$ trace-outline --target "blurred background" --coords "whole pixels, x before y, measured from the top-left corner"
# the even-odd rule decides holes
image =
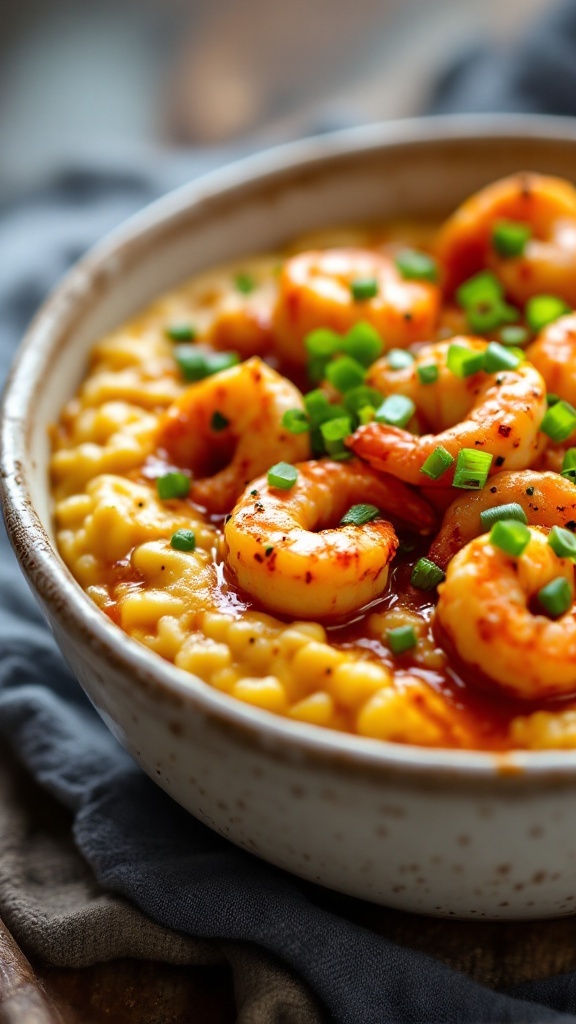
[[[2,0],[0,30],[0,201],[18,197],[64,166],[106,166],[110,161],[143,167],[168,148],[176,153],[203,146],[213,153],[243,145],[255,148],[301,134],[366,121],[410,115],[426,109],[435,81],[456,55],[484,46],[503,49],[512,45],[534,19],[553,5],[547,0],[198,0]]]

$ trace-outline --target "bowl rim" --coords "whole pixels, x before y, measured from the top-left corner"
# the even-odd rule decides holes
[[[135,681],[176,705],[185,701],[216,728],[233,733],[238,741],[263,750],[276,759],[318,762],[381,779],[384,775],[417,776],[419,780],[482,785],[497,779],[515,785],[523,781],[548,783],[573,782],[576,775],[576,750],[516,751],[497,753],[394,743],[330,730],[278,716],[233,698],[168,662],[123,632],[91,600],[59,557],[33,505],[27,481],[26,434],[36,381],[34,376],[35,352],[55,345],[64,325],[104,272],[113,273],[119,253],[150,244],[190,210],[212,200],[236,197],[265,183],[273,183],[341,157],[352,158],[410,144],[421,146],[453,141],[488,142],[489,138],[576,143],[576,119],[538,115],[446,115],[371,124],[289,142],[241,159],[190,181],[144,207],[109,233],[73,265],[36,313],[19,347],[5,386],[0,425],[0,492],[8,536],[29,584],[65,632],[100,652],[121,671],[129,671]]]

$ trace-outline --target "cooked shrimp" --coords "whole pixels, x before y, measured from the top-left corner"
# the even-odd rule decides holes
[[[530,525],[551,528],[556,525],[576,530],[576,489],[573,483],[556,473],[529,470],[495,474],[481,491],[474,492],[464,492],[456,498],[446,512],[439,532],[431,545],[429,556],[434,562],[444,568],[457,551],[483,531],[480,519],[480,513],[495,506],[516,502],[522,507]]]
[[[487,374],[482,371],[465,378],[458,377],[447,368],[447,354],[451,344],[460,344],[475,352],[484,350],[487,343],[478,338],[456,338],[421,348],[413,365],[405,370],[389,372],[376,363],[368,378],[381,389],[394,390],[411,397],[435,432],[417,436],[397,427],[375,422],[360,427],[347,443],[355,453],[375,467],[411,484],[444,487],[451,484],[455,467],[450,468],[435,482],[422,475],[422,465],[440,444],[456,459],[462,447],[490,452],[494,456],[490,472],[497,472],[499,468],[522,469],[530,465],[547,441],[538,431],[546,410],[546,389],[541,376],[531,364],[524,362],[516,369]],[[421,384],[417,369],[431,363],[438,367],[438,378],[433,384]]]
[[[307,458],[310,453],[308,433],[293,435],[282,426],[282,417],[287,410],[304,408],[301,394],[294,385],[255,357],[243,363],[209,377],[189,387],[167,410],[161,418],[157,438],[157,447],[176,466],[192,469],[197,478],[193,480],[190,497],[213,512],[224,512],[230,509],[248,482],[279,460],[294,461]],[[214,467],[225,467],[214,473]]]
[[[434,514],[423,498],[392,478],[379,476],[357,461],[342,463],[325,460],[299,464],[297,482],[288,492],[269,487],[265,476],[253,482],[240,499],[225,527],[225,537],[229,547],[228,564],[241,587],[270,611],[300,618],[316,618],[348,614],[357,611],[383,592],[388,578],[388,567],[397,549],[398,542],[393,526],[381,516],[361,525],[336,525],[352,504],[369,502],[427,534],[434,526]]]
[[[443,636],[464,662],[479,671],[484,685],[525,700],[566,696],[576,692],[576,619],[574,607],[554,621],[530,609],[538,591],[554,579],[561,577],[567,580],[574,598],[574,567],[572,561],[557,557],[542,533],[532,528],[530,542],[520,558],[511,557],[491,544],[488,536],[477,537],[457,553],[448,567],[445,582],[439,586],[439,597],[435,620]]]
[[[510,298],[520,303],[539,293],[559,295],[572,305],[576,305],[576,191],[570,183],[561,179],[533,173],[520,173],[491,184],[464,202],[446,222],[440,232],[437,244],[437,255],[444,269],[446,290],[450,293],[464,280],[485,267],[489,267],[497,274]],[[501,257],[492,245],[492,232],[495,224],[502,219],[526,223],[533,230],[522,255],[511,258]]]
[[[543,329],[536,340],[526,350],[526,356],[540,372],[550,392],[571,403],[576,405],[576,313],[572,313],[553,322]]]
[[[343,334],[360,320],[370,322],[380,333],[387,347],[397,346],[404,347],[416,341],[432,338],[439,313],[440,293],[438,286],[425,281],[404,280],[389,256],[363,249],[344,248],[321,251],[306,251],[286,261],[279,278],[279,293],[273,320],[277,348],[281,356],[289,362],[303,364],[307,359],[303,338],[311,331],[322,326]],[[377,287],[376,296],[364,300],[355,300],[350,287],[355,280],[375,280]]]

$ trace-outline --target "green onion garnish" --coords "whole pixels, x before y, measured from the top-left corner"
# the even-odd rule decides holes
[[[497,520],[492,527],[489,537],[490,543],[501,550],[508,555],[513,557],[517,557],[521,555],[529,543],[531,538],[531,534],[527,525],[514,519],[505,519],[503,520]]]
[[[443,446],[439,445],[435,449],[428,457],[421,468],[421,472],[432,479],[436,480],[454,463],[455,459]]]
[[[382,398],[382,394],[375,389],[365,385],[361,385],[346,392],[343,398],[343,403],[347,411],[352,415],[359,416],[362,409],[368,407],[375,409],[381,404]]]
[[[538,295],[529,299],[525,308],[525,317],[530,327],[534,332],[538,332],[546,326],[571,311],[571,307],[567,305],[563,299],[554,295]]]
[[[363,383],[365,378],[365,370],[357,361],[348,356],[342,356],[329,363],[326,368],[326,378],[337,390],[343,393]]]
[[[503,288],[497,277],[491,271],[482,271],[464,282],[458,289],[456,293],[456,302],[463,308],[485,304],[492,305],[499,302],[503,299]]]
[[[351,328],[341,341],[341,347],[347,355],[351,356],[363,366],[368,367],[381,356],[384,349],[384,345],[381,337],[377,330],[369,323],[362,321]]]
[[[174,351],[174,357],[186,382],[195,382],[238,364],[240,360],[238,354],[234,352],[203,352],[193,346],[187,345],[178,345]]]
[[[296,482],[298,475],[298,471],[296,467],[285,462],[279,462],[269,469],[267,476],[268,484],[272,487],[283,490],[288,490],[292,488]]]
[[[378,294],[379,288],[376,278],[358,278],[350,282],[350,291],[355,301],[365,301],[373,298]]]
[[[517,354],[497,342],[493,341],[489,343],[485,353],[484,368],[487,373],[492,373],[507,369],[512,370],[517,368],[523,360]]]
[[[489,530],[497,521],[504,520],[515,520],[525,524],[528,522],[526,514],[521,505],[517,503],[507,503],[500,505],[491,507],[481,512],[480,517],[481,525],[485,531]]]
[[[364,425],[373,421],[375,417],[376,410],[374,406],[369,405],[361,407],[357,414],[360,425]]]
[[[526,344],[530,336],[526,328],[519,325],[509,325],[502,328],[499,335],[501,344],[508,346],[520,347]]]
[[[548,536],[548,543],[557,556],[576,560],[576,536],[567,529],[557,526],[553,526]]]
[[[322,435],[327,452],[333,456],[345,452],[344,439],[351,434],[352,428],[350,417],[345,416],[329,420],[323,423],[320,427],[320,431]]]
[[[399,251],[395,257],[395,263],[397,268],[404,279],[411,280],[425,280],[434,283],[438,280],[438,267],[435,260],[428,254],[415,249],[406,248]]]
[[[576,483],[576,448],[570,448],[565,453],[562,464],[561,475],[575,483]]]
[[[562,400],[549,407],[540,426],[540,430],[548,436],[553,441],[557,443],[566,440],[572,433],[576,427],[576,410],[572,405]]]
[[[338,334],[327,328],[318,328],[307,334],[304,339],[305,348],[311,357],[318,357],[327,359],[331,357],[338,351],[342,349],[342,339]]]
[[[171,340],[178,342],[189,342],[194,340],[197,334],[196,330],[190,323],[176,323],[165,327],[165,335]]]
[[[319,384],[326,378],[326,368],[330,359],[326,357],[314,357],[309,362],[307,366],[307,371],[309,379],[314,383]]]
[[[387,352],[386,360],[391,370],[400,370],[408,367],[412,365],[415,358],[413,354],[406,350],[395,348]]]
[[[389,395],[377,409],[375,415],[375,421],[402,428],[404,428],[413,416],[416,408],[414,402],[406,396],[402,395]]]
[[[295,435],[306,432],[310,429],[310,420],[304,411],[300,409],[290,409],[285,412],[282,417],[281,423],[290,433]]]
[[[340,521],[340,525],[352,525],[361,526],[375,519],[381,515],[379,508],[371,504],[358,504],[351,507],[345,514]]]
[[[191,478],[186,474],[179,471],[171,471],[156,479],[157,492],[161,500],[183,499],[187,497],[190,491],[191,485]]]
[[[513,258],[521,256],[532,233],[530,226],[525,223],[508,220],[500,220],[495,223],[492,232],[492,245],[496,252],[504,258]]]
[[[465,378],[484,369],[484,349],[480,352],[474,352],[467,347],[457,344],[451,344],[448,349],[447,356],[447,364],[449,369],[457,376],[461,378]]]
[[[495,330],[504,324],[516,321],[519,316],[517,310],[501,301],[491,303],[480,303],[466,308],[466,316],[469,327],[474,333],[482,335]]]
[[[537,596],[538,602],[548,615],[554,619],[558,618],[570,609],[572,602],[572,594],[570,586],[567,580],[563,577],[557,577],[538,591]]]
[[[220,432],[225,429],[229,426],[229,420],[222,414],[218,411],[215,411],[212,417],[211,422],[211,427],[212,431],[216,432]]]
[[[486,482],[493,458],[492,454],[474,449],[462,448],[458,454],[456,468],[453,480],[453,486],[462,489],[481,489]]]
[[[560,396],[554,393],[547,393],[546,398],[547,406],[550,407],[556,404],[561,401]]]
[[[253,277],[249,274],[245,272],[238,272],[234,278],[234,283],[237,290],[244,294],[249,294],[257,288]]]
[[[413,587],[423,590],[432,590],[445,579],[445,573],[439,566],[428,558],[422,557],[414,565],[411,576],[411,583]]]
[[[394,654],[398,655],[414,648],[417,643],[417,637],[413,626],[406,625],[387,631],[386,636],[387,642],[390,649]]]
[[[325,393],[320,389],[315,389],[304,396],[304,404],[311,422],[313,426],[317,425],[323,421],[329,415],[330,403]]]
[[[439,375],[439,367],[435,364],[428,364],[417,367],[417,373],[421,383],[424,385],[428,385],[437,382]]]
[[[186,551],[194,551],[196,544],[195,534],[190,529],[180,529],[172,535],[170,542],[171,547],[177,550]]]

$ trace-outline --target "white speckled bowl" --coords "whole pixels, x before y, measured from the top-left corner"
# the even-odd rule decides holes
[[[22,347],[6,391],[2,428],[2,491],[8,531],[22,567],[45,612],[64,655],[106,723],[144,769],[163,788],[201,820],[247,850],[304,877],[358,897],[417,912],[493,919],[566,915],[576,910],[576,752],[519,753],[503,756],[392,745],[291,722],[233,700],[164,661],[123,634],[85,595],[56,553],[50,513],[47,428],[79,384],[93,340],[134,313],[157,294],[211,264],[278,246],[304,230],[391,216],[442,216],[482,184],[517,169],[533,169],[573,178],[576,166],[576,125],[561,119],[471,117],[379,125],[294,144],[240,163],[176,191],[132,219],[77,264],[37,316]]]

